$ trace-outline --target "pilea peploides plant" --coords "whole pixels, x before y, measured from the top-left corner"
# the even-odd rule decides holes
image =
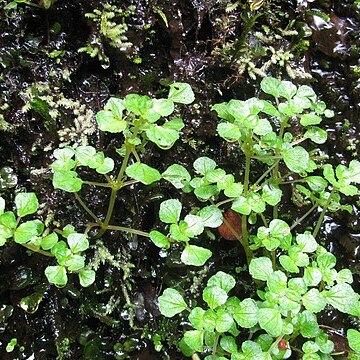
[[[159,309],[164,316],[171,317],[184,311],[188,311],[188,327],[178,345],[185,355],[198,359],[201,353],[206,360],[236,360],[287,359],[296,354],[302,354],[302,359],[332,359],[336,355],[333,343],[317,320],[322,311],[334,308],[353,317],[360,317],[359,297],[350,284],[354,281],[349,269],[335,270],[336,258],[315,240],[327,211],[347,210],[351,212],[351,206],[341,204],[341,195],[352,196],[360,194],[355,184],[360,184],[360,161],[352,160],[348,166],[324,164],[325,156],[315,147],[326,142],[328,134],[318,126],[324,118],[333,117],[332,113],[308,85],[296,86],[290,82],[268,77],[261,81],[262,99],[254,98],[245,101],[233,100],[213,106],[220,119],[217,129],[219,136],[226,141],[236,144],[245,156],[245,169],[238,173],[228,174],[211,159],[206,157],[197,159],[194,163],[195,177],[189,178],[182,167],[182,189],[187,192],[193,192],[200,201],[210,203],[206,209],[219,209],[226,204],[230,205],[232,210],[241,214],[241,227],[242,237],[238,236],[246,254],[250,274],[257,285],[257,292],[245,298],[229,295],[236,283],[235,277],[220,271],[210,278],[202,293],[201,305],[191,308],[184,299],[185,289],[167,288],[159,298]],[[291,219],[279,210],[285,186],[292,189],[292,198],[295,203],[308,208],[301,217],[289,223]],[[188,228],[194,228],[185,216],[182,231],[179,231],[180,224],[170,227],[169,235],[160,238],[160,234],[153,240],[158,246],[169,247],[169,241],[189,241],[184,234]],[[349,345],[348,359],[358,359],[360,355],[360,332],[356,329],[348,329],[347,334]],[[297,233],[292,231],[318,208],[320,213],[313,230]],[[176,200],[167,200],[161,205],[178,214],[182,207]],[[204,263],[209,255],[203,249],[194,255]],[[173,224],[179,218],[164,219],[160,207],[160,219]],[[207,226],[198,216],[195,227]],[[215,211],[209,219],[223,219]],[[252,174],[259,174],[259,169],[263,169],[257,179]],[[201,233],[200,227],[195,233]]]

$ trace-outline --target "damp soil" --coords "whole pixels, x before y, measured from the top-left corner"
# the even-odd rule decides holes
[[[299,35],[274,37],[267,45],[278,51],[286,49],[295,55],[286,67],[275,64],[268,67],[267,74],[288,79],[294,76],[294,69],[308,76],[296,75],[293,81],[299,84],[310,84],[336,115],[326,125],[330,140],[320,149],[335,164],[347,162],[359,153],[360,53],[359,21],[360,13],[352,1],[264,1],[264,13],[248,28],[250,14],[245,8],[245,1],[233,1],[232,11],[225,11],[229,1],[217,0],[140,0],[113,2],[123,9],[135,4],[136,11],[125,20],[128,24],[127,37],[134,46],[124,51],[114,48],[102,37],[101,49],[109,59],[108,64],[77,51],[100,31],[84,15],[101,7],[101,1],[58,0],[49,10],[19,3],[16,10],[5,10],[4,6],[11,2],[6,0],[0,4],[0,111],[6,123],[1,123],[0,140],[0,194],[11,204],[17,191],[36,191],[42,205],[43,217],[51,216],[62,226],[70,223],[82,230],[89,219],[71,194],[53,189],[48,165],[53,161],[52,150],[64,143],[77,142],[76,137],[65,130],[74,126],[74,112],[65,106],[59,107],[59,116],[55,119],[49,117],[49,108],[35,97],[30,100],[26,92],[36,84],[44,85],[42,90],[33,90],[52,97],[55,102],[62,97],[77,101],[96,114],[110,96],[122,96],[134,92],[156,96],[166,92],[165,84],[174,81],[188,82],[197,94],[195,103],[180,110],[186,125],[181,138],[169,152],[150,147],[142,156],[142,160],[162,171],[173,162],[186,166],[200,156],[210,156],[221,167],[234,173],[242,172],[244,160],[241,154],[216,136],[216,117],[211,111],[211,104],[232,99],[244,99],[258,95],[260,78],[251,76],[248,71],[240,72],[235,60],[249,54],[248,47],[265,47],[253,34],[267,28],[270,34],[281,34],[280,29],[297,29]],[[39,254],[32,254],[18,246],[7,246],[0,249],[0,359],[184,359],[175,346],[186,323],[161,318],[157,306],[157,298],[164,288],[177,285],[187,289],[188,300],[196,304],[197,295],[209,276],[220,270],[232,273],[246,264],[244,254],[237,242],[226,240],[214,230],[214,241],[205,236],[197,240],[212,250],[214,255],[202,270],[182,265],[180,259],[180,249],[175,246],[166,254],[140,236],[108,231],[100,242],[94,240],[86,258],[92,261],[96,248],[106,247],[118,266],[106,262],[99,265],[94,286],[81,288],[74,277],[64,289],[48,285],[43,271],[52,261]],[[112,223],[146,231],[162,226],[156,215],[161,200],[180,196],[173,188],[162,183],[145,187],[135,185],[118,196]],[[355,199],[348,199],[354,209],[352,214],[341,212],[326,217],[318,240],[337,256],[340,267],[349,267],[355,273],[355,285],[359,281],[360,237],[359,210]],[[343,333],[349,325],[349,320],[333,310],[323,314],[322,324],[334,330],[333,338],[340,351],[346,349]],[[88,142],[114,158],[122,140],[119,136],[105,136],[94,129],[86,134]],[[107,191],[84,188],[80,194],[97,215],[106,213],[106,202],[109,195]],[[254,292],[255,284],[244,274],[238,281],[233,295]],[[293,219],[304,211],[291,204],[290,197],[280,211]],[[124,298],[124,287],[128,291],[135,312],[134,327],[129,326],[129,309]],[[185,194],[181,200],[187,210],[200,205],[194,197]],[[253,61],[261,67],[271,56],[253,51]],[[154,332],[165,338],[161,351],[156,351],[151,336]],[[13,338],[17,338],[19,345],[9,354],[4,346]],[[300,226],[312,226],[316,220],[315,214]],[[85,135],[86,129],[76,128],[78,138]],[[255,168],[253,176],[263,171]],[[25,112],[23,107],[30,104],[30,109]],[[57,57],[53,50],[62,51]],[[21,306],[26,297],[27,307]]]

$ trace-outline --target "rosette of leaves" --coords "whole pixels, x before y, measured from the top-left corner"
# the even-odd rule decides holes
[[[199,246],[190,244],[190,240],[197,237],[203,233],[206,227],[215,228],[221,225],[223,220],[222,212],[215,206],[211,205],[203,208],[195,214],[188,214],[181,220],[182,205],[180,201],[175,199],[164,200],[160,205],[159,217],[162,222],[169,225],[169,233],[166,237],[162,232],[155,230],[150,231],[150,238],[155,245],[161,248],[169,249],[173,242],[183,243],[185,247],[181,255],[181,260],[185,265],[202,266],[211,257],[212,253],[210,250]]]
[[[274,101],[251,98],[245,101],[233,100],[226,103],[215,104],[212,108],[222,120],[218,125],[217,130],[219,135],[228,142],[238,142],[243,151],[256,159],[271,165],[280,158],[291,172],[299,174],[305,174],[316,169],[316,165],[307,150],[298,144],[308,139],[317,144],[323,144],[327,138],[327,133],[318,126],[321,122],[323,117],[333,117],[333,112],[327,109],[325,103],[319,100],[311,87],[304,85],[297,87],[289,81],[283,81],[270,77],[266,77],[261,82],[261,88],[263,92],[273,97]],[[290,132],[285,132],[286,128],[290,127],[292,123],[300,124],[304,129],[294,137]]]
[[[24,221],[27,216],[35,214],[38,210],[39,204],[35,193],[20,193],[16,195],[15,200],[16,212],[10,211],[5,211],[5,200],[0,196],[0,246],[3,246],[12,239],[13,242],[23,246],[31,251],[40,253],[47,256],[53,256],[57,259],[58,265],[54,266],[48,266],[45,270],[45,274],[50,282],[58,286],[65,286],[67,282],[67,272],[74,272],[78,274],[81,286],[90,286],[95,280],[95,271],[85,268],[85,258],[82,254],[89,246],[88,240],[84,234],[76,234],[71,226],[65,227],[61,233],[63,237],[67,238],[67,243],[61,240],[56,232],[50,232],[49,229],[45,229],[44,223],[38,219],[33,219]]]
[[[56,149],[53,154],[56,160],[52,163],[51,167],[53,171],[53,177],[52,181],[55,189],[61,189],[68,192],[76,192],[80,191],[84,181],[78,176],[77,169],[80,167],[87,167],[94,170],[100,174],[106,174],[112,171],[114,167],[114,163],[113,159],[106,157],[103,152],[98,152],[93,146],[80,146],[75,149],[70,148]]]
[[[309,176],[304,178],[303,181],[309,186],[296,185],[296,188],[307,198],[311,200],[313,204],[317,204],[326,210],[334,211],[345,210],[351,213],[352,211],[352,206],[348,204],[340,204],[341,194],[347,196],[354,196],[359,195],[359,189],[354,184],[360,184],[360,162],[357,160],[351,160],[348,166],[340,164],[335,168],[329,164],[325,164],[323,167],[323,177],[319,176]]]
[[[171,119],[166,118],[174,112],[174,103],[189,104],[194,101],[194,94],[189,84],[181,83],[174,83],[170,85],[170,91],[167,99],[153,99],[146,95],[130,94],[123,99],[114,98],[110,98],[102,111],[98,112],[96,118],[100,130],[113,133],[122,133],[125,138],[125,143],[135,146],[140,144],[144,141],[150,141],[154,143],[162,149],[168,149],[172,147],[175,142],[179,137],[179,132],[184,126],[183,121],[179,118],[175,117]]]
[[[235,296],[230,297],[228,293],[234,288],[236,281],[231,275],[220,272],[210,278],[201,295],[207,307],[197,307],[190,309],[182,294],[177,289],[167,288],[159,298],[159,309],[164,316],[172,317],[185,310],[189,312],[188,319],[193,329],[185,331],[183,338],[179,343],[180,348],[187,357],[197,352],[207,355],[204,359],[285,359],[290,357],[295,348],[297,353],[300,347],[304,359],[333,359],[334,344],[318,323],[318,319],[324,309],[331,307],[343,313],[358,317],[360,313],[360,296],[352,289],[353,276],[349,269],[335,270],[336,260],[335,256],[319,245],[308,231],[293,238],[286,223],[270,223],[269,229],[258,229],[259,247],[264,247],[271,250],[275,248],[283,249],[279,261],[280,265],[275,268],[273,262],[267,257],[254,258],[250,263],[249,271],[254,280],[258,281],[257,298],[246,298],[242,300]],[[350,328],[347,334],[350,346],[355,354],[359,354],[359,331]],[[239,344],[239,338],[247,340]]]

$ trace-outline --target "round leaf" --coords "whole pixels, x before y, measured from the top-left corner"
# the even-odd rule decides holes
[[[161,179],[161,175],[160,175],[159,171],[145,164],[137,162],[137,163],[131,165],[127,167],[126,171],[126,175],[146,185],[148,185]]]
[[[207,260],[212,256],[212,252],[210,250],[200,247],[193,245],[190,245],[186,246],[181,255],[181,261],[185,264],[187,265],[200,266],[204,265]]]
[[[15,199],[15,203],[17,210],[17,212],[18,216],[23,217],[27,215],[35,213],[37,211],[39,203],[35,193],[20,193],[16,195]]]
[[[180,218],[180,214],[182,209],[182,205],[180,201],[176,199],[171,199],[163,201],[160,205],[159,216],[159,217],[161,221],[167,223],[171,223],[173,224],[178,222]]]
[[[187,308],[187,305],[180,293],[177,290],[170,288],[164,290],[163,294],[158,298],[159,308],[161,314],[167,317],[172,317],[177,314],[181,312]]]
[[[80,270],[78,275],[79,277],[80,285],[83,287],[87,287],[94,283],[96,274],[94,270],[88,269],[83,269],[81,270]]]
[[[45,270],[45,274],[49,282],[54,284],[57,286],[62,287],[66,285],[68,280],[66,271],[65,267],[61,266],[48,266]]]

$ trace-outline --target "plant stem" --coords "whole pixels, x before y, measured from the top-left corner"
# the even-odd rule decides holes
[[[290,230],[290,231],[296,227],[298,225],[308,216],[318,207],[318,203],[317,203],[311,207],[301,218],[297,220],[291,225]]]
[[[149,238],[151,238],[150,237],[149,233],[134,229],[126,227],[111,225],[107,225],[107,229],[112,230],[121,231],[130,233],[142,236]]]
[[[215,205],[217,207],[219,207],[230,202],[234,201],[234,198],[230,198],[219,202],[215,204],[212,205]]]
[[[247,216],[243,214],[242,219],[241,226],[242,232],[242,236],[241,243],[244,248],[245,253],[247,260],[247,264],[249,265],[252,258],[253,258],[253,254],[249,247],[249,236],[247,226]],[[244,194],[245,198],[248,195],[249,189],[250,172],[251,160],[251,152],[252,144],[246,144],[246,147],[244,148],[245,158],[245,163],[244,186]]]
[[[280,182],[279,181],[279,160],[276,164],[275,168],[274,166],[273,178],[276,183]],[[279,134],[280,139],[284,138],[283,137],[285,126],[287,119],[285,118],[286,119],[281,119],[281,124]],[[273,219],[277,219],[278,217],[278,204],[276,204],[273,209]],[[275,155],[281,158],[279,149],[276,149],[275,151]],[[278,99],[276,98],[277,103],[278,103]]]
[[[275,166],[277,166],[280,160],[277,160],[271,167],[262,174],[254,184],[253,186],[256,187],[269,173],[273,170]]]
[[[78,194],[79,193],[74,193],[76,199],[86,212],[99,224],[101,223],[101,222],[97,216],[91,211],[80,197]]]
[[[335,191],[335,189],[333,188],[330,193],[329,197],[324,205],[321,213],[318,220],[315,228],[313,232],[313,236],[315,237],[317,236],[323,221],[327,210],[330,203],[333,195]]]
[[[132,151],[131,150],[131,146],[126,144],[126,150],[124,158],[116,180],[118,183],[120,182],[124,174]]]
[[[20,244],[24,247],[34,252],[36,252],[49,257],[53,257],[54,255],[53,256],[50,252],[42,250],[35,246],[31,244],[27,243],[28,244]]]
[[[104,183],[89,181],[83,181],[84,184],[96,186],[101,187],[105,187],[109,188],[112,186],[108,183]]]
[[[123,186],[122,181],[131,153],[131,151],[132,147],[130,145],[126,144],[126,151],[122,164],[115,182],[115,185],[112,185],[110,198],[106,215],[104,222],[100,222],[101,228],[100,232],[96,235],[96,239],[102,236],[108,228],[109,223],[111,219],[113,212],[116,199],[117,193]]]

